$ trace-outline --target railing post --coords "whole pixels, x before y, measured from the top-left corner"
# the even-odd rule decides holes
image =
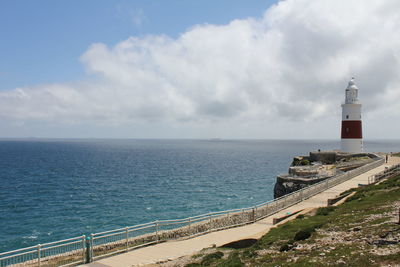
[[[129,243],[128,231],[128,227],[126,227],[125,230],[126,244],[126,251],[128,251],[128,245],[129,247],[128,241]]]
[[[158,227],[159,229],[158,225],[158,221],[159,220],[155,221],[156,233],[156,242],[159,242],[159,237],[158,230],[159,230]]]
[[[41,244],[38,244],[37,247],[37,253],[38,263],[38,267],[42,266],[41,265]]]
[[[85,250],[86,246],[85,241],[86,238],[84,234],[82,237],[82,263],[86,263],[85,259],[87,258],[85,258],[86,256]]]
[[[94,243],[93,245],[94,241],[94,235],[92,234],[90,234],[90,242],[89,247],[90,245],[90,249],[89,252],[90,250],[90,255],[89,262],[92,262],[93,260],[94,252],[93,254],[93,249]]]
[[[255,207],[253,207],[252,210],[252,221],[255,222],[256,221],[255,218]]]
[[[92,250],[91,247],[91,237],[89,236],[85,238],[86,250],[86,254],[85,263],[90,263],[91,261]]]

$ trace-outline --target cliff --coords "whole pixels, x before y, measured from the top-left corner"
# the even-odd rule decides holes
[[[336,175],[359,167],[371,162],[376,155],[369,153],[361,153],[353,154],[334,151],[318,151],[314,152],[310,152],[309,156],[298,156],[294,158],[289,169],[288,174],[278,175],[274,188],[274,197],[277,198],[319,182]]]

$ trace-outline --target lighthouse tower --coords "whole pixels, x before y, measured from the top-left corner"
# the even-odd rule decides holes
[[[358,88],[355,84],[353,77],[349,82],[347,87],[345,91],[345,102],[342,106],[342,117],[341,140],[341,151],[344,152],[355,153],[362,152],[363,148],[362,133],[361,110],[361,105],[358,99]]]

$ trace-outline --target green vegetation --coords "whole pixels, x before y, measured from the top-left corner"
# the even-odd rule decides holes
[[[199,254],[195,254],[191,256],[193,257],[191,258],[196,259],[204,256],[204,254],[200,253]]]
[[[213,256],[199,258],[197,263],[188,266],[280,266],[371,266],[394,265],[400,263],[400,226],[397,222],[399,218],[398,212],[400,203],[400,175],[377,185],[372,185],[350,190],[346,193],[355,192],[353,196],[349,197],[342,205],[335,207],[324,207],[317,210],[314,215],[309,214],[296,216],[297,218],[277,227],[272,229],[252,246],[244,249],[230,250],[224,250],[224,252],[209,254]]]
[[[327,207],[322,207],[317,210],[316,215],[320,215],[325,216],[327,215],[336,209],[336,207],[334,206],[331,206]]]
[[[208,254],[202,258],[201,265],[204,266],[208,266],[214,262],[215,261],[222,258],[224,254],[223,252],[219,251],[215,252],[210,254]]]
[[[226,260],[222,261],[215,266],[219,267],[240,267],[244,266],[244,265],[239,256],[239,254],[238,252],[234,252],[230,254]]]
[[[400,152],[396,152],[398,153],[393,153],[392,156],[400,157]]]
[[[372,159],[367,156],[362,156],[364,157],[355,157],[345,158],[341,160],[344,162],[349,162],[356,161],[364,160],[368,160]]]
[[[315,230],[316,229],[310,228],[306,228],[308,229],[301,230],[296,233],[293,239],[295,241],[305,240],[308,239]]]
[[[300,165],[304,166],[309,165],[311,165],[310,161],[306,159],[302,159],[300,162]]]
[[[296,157],[296,159],[295,157],[292,163],[292,166],[302,166],[311,165],[310,159],[309,161],[307,158],[300,157]]]

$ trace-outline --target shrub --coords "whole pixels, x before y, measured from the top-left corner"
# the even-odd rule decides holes
[[[309,238],[314,230],[312,229],[304,229],[306,230],[301,230],[296,233],[294,237],[294,240],[297,241],[305,240]]]
[[[242,254],[243,257],[248,258],[253,258],[258,256],[257,249],[256,250],[253,246],[251,249],[244,250]]]
[[[290,244],[285,243],[287,244],[283,244],[280,248],[279,251],[282,252],[288,251],[292,248],[288,245]]]
[[[201,262],[201,266],[202,265],[208,266],[209,265],[216,260],[221,259],[223,256],[225,254],[220,251],[218,251],[213,253],[205,255],[203,258]]]
[[[244,266],[243,262],[241,261],[239,256],[237,252],[234,252],[229,255],[228,259],[218,264],[217,267],[240,267]]]
[[[318,208],[317,213],[316,211],[316,215],[326,216],[327,215],[331,212],[335,210],[337,208],[334,206],[330,206],[328,207],[324,207]]]
[[[348,198],[347,198],[345,202],[350,202],[356,200],[360,201],[367,196],[362,192],[358,192],[352,196]]]

